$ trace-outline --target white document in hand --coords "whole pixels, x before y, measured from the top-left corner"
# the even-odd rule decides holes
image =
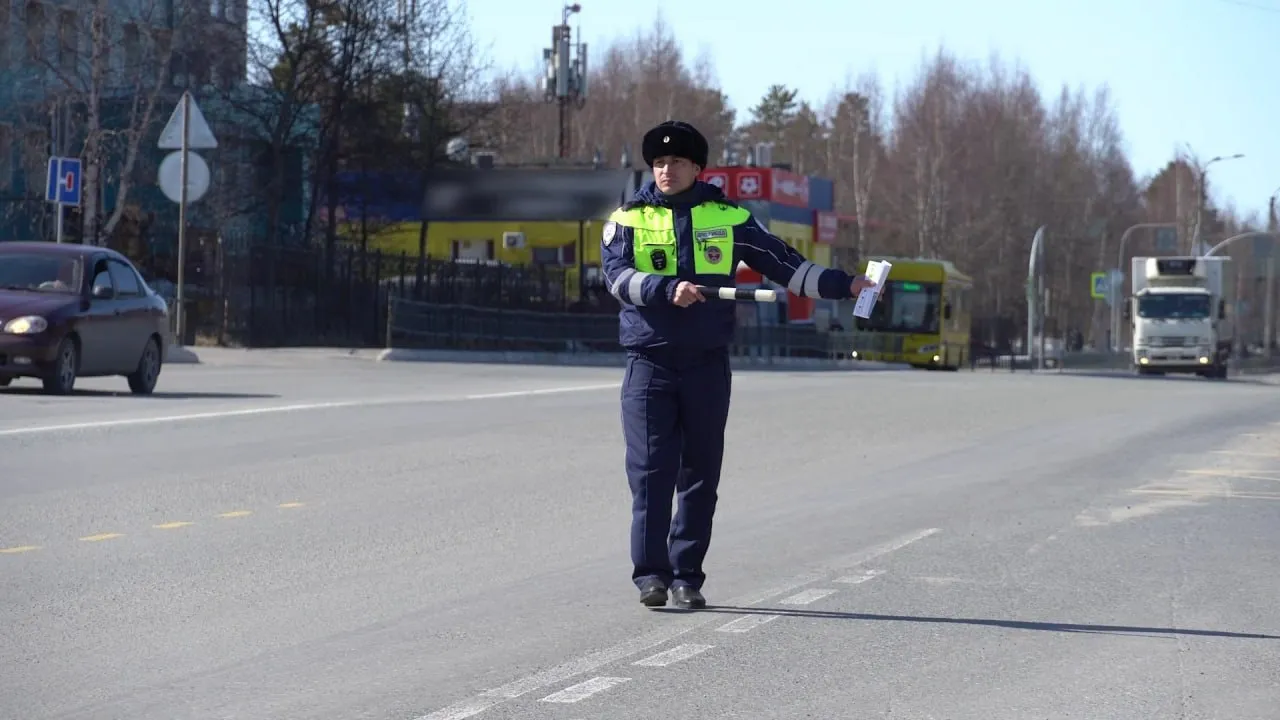
[[[861,318],[870,318],[876,302],[887,280],[891,267],[891,263],[883,261],[869,261],[867,267],[866,276],[875,283],[875,287],[863,289],[856,301],[854,309],[854,316]]]

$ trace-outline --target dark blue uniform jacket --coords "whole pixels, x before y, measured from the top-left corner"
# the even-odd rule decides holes
[[[736,324],[735,302],[711,298],[682,309],[670,302],[680,280],[708,286],[734,286],[734,276],[699,276],[694,273],[694,243],[690,208],[708,200],[735,206],[715,185],[698,181],[690,190],[669,199],[651,182],[638,190],[626,208],[647,204],[672,208],[677,239],[677,276],[649,276],[642,284],[639,304],[628,293],[628,281],[634,271],[632,229],[618,225],[610,242],[601,244],[603,272],[610,292],[621,303],[619,343],[626,348],[717,349],[732,343]],[[853,278],[841,270],[818,267],[773,234],[769,233],[754,217],[734,229],[734,268],[740,261],[801,298],[848,299]]]

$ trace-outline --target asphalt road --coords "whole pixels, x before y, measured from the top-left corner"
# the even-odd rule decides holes
[[[123,396],[124,380],[81,381],[86,393],[50,399],[16,385],[0,401],[0,718],[447,720],[693,717],[1025,720],[1029,718],[1275,718],[1280,694],[1280,386],[1257,380],[1227,382],[999,373],[738,373],[705,612],[646,611],[630,583],[627,550],[629,499],[622,470],[616,369],[375,363],[357,358],[225,353],[208,365],[166,367],[156,398]]]

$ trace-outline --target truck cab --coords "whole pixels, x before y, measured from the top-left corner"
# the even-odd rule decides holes
[[[1138,374],[1192,373],[1203,377],[1226,378],[1232,335],[1225,302],[1226,258],[1212,257],[1144,257],[1133,259],[1133,293],[1124,309],[1132,328],[1132,358]]]

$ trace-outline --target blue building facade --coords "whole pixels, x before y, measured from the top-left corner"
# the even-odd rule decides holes
[[[281,102],[274,90],[246,86],[247,44],[247,0],[209,0],[197,4],[174,0],[110,0],[104,38],[96,40],[90,34],[92,6],[67,0],[0,0],[0,240],[53,239],[53,207],[45,201],[46,174],[50,155],[75,156],[98,169],[94,234],[122,203],[126,209],[112,239],[138,234],[151,253],[167,254],[176,244],[178,206],[162,194],[155,177],[160,163],[170,151],[157,148],[159,135],[185,90],[191,91],[218,139],[219,148],[197,151],[210,167],[211,187],[206,196],[188,208],[188,232],[231,238],[243,245],[265,236],[279,241],[301,222],[309,205],[306,161],[317,134],[315,112],[307,109],[284,138],[284,153],[272,152],[270,120]],[[285,181],[275,223],[269,223],[263,196],[281,161]],[[64,210],[64,239],[83,241],[84,205]],[[97,108],[99,151],[94,158],[84,157],[91,110]],[[147,100],[155,101],[146,124],[138,121]]]

